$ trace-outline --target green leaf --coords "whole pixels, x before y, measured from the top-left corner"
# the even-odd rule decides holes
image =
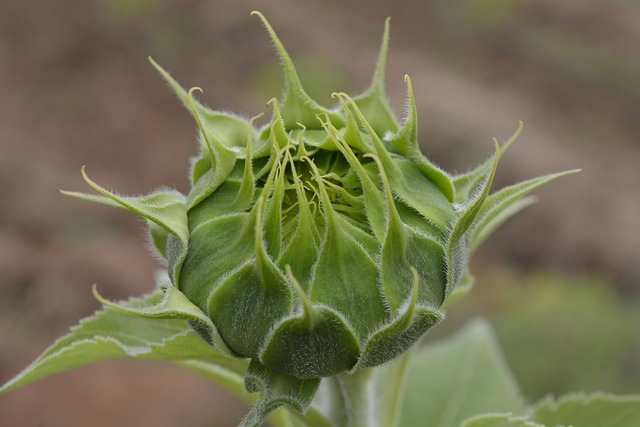
[[[410,366],[403,404],[400,426],[419,426],[428,421],[430,427],[451,427],[459,425],[463,420],[480,414],[493,413],[516,412],[523,408],[524,403],[514,379],[501,354],[495,337],[489,325],[484,320],[476,320],[453,337],[430,345],[415,355]]]
[[[127,357],[170,361],[187,364],[194,362],[215,366],[220,375],[227,378],[235,377],[239,380],[246,366],[246,361],[239,359],[231,359],[221,354],[194,332],[187,321],[179,319],[152,319],[125,312],[123,310],[107,307],[92,316],[84,319],[65,336],[59,339],[23,371],[0,388],[1,394],[48,376],[92,363]],[[144,298],[133,299],[119,304],[133,310],[156,305],[166,297],[162,293],[157,292]]]
[[[461,427],[546,427],[544,426],[530,421],[522,417],[514,417],[509,414],[489,414],[487,415],[482,415],[474,417],[461,424]]]
[[[560,425],[579,427],[623,427],[640,426],[640,395],[622,396],[616,396],[602,393],[587,394],[571,394],[563,396],[556,400],[548,398],[537,404],[533,416],[535,421],[554,427]]]

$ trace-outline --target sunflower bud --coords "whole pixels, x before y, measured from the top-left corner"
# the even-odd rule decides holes
[[[465,175],[450,176],[422,155],[418,144],[417,117],[410,79],[406,76],[408,115],[400,124],[390,111],[383,84],[388,35],[388,20],[372,85],[359,97],[335,92],[336,108],[329,110],[316,103],[304,91],[291,60],[267,21],[260,15],[281,58],[286,79],[281,101],[271,100],[272,119],[258,130],[252,121],[206,108],[193,97],[196,88],[186,92],[169,74],[153,62],[198,123],[200,152],[191,165],[191,192],[160,191],[144,197],[120,197],[84,178],[105,197],[97,200],[121,205],[147,218],[153,243],[167,262],[172,289],[200,309],[200,317],[211,321],[213,333],[202,333],[209,342],[230,356],[249,358],[258,370],[266,368],[302,380],[321,378],[383,364],[406,351],[432,326],[443,318],[443,305],[456,289],[471,280],[466,270],[469,253],[496,225],[525,204],[518,199],[527,192],[556,176],[547,176],[509,187],[493,195],[488,194],[498,159],[509,145],[497,146],[494,157]]]

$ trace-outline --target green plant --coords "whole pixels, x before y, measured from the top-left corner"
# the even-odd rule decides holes
[[[547,175],[489,193],[498,161],[520,132],[501,147],[496,140],[496,155],[466,174],[451,176],[422,156],[417,139],[417,119],[410,79],[406,77],[409,111],[402,125],[391,114],[384,90],[384,70],[387,50],[388,21],[372,85],[357,98],[336,92],[338,107],[330,111],[313,101],[303,90],[291,60],[265,18],[259,13],[283,61],[285,80],[281,102],[272,99],[273,119],[259,130],[248,120],[208,109],[192,97],[197,88],[185,91],[167,72],[151,61],[195,118],[199,129],[200,154],[192,161],[192,190],[186,195],[164,189],[146,196],[122,197],[95,183],[82,171],[84,178],[100,195],[66,194],[134,211],[146,219],[155,249],[166,261],[167,272],[157,277],[158,289],[150,295],[114,303],[93,292],[105,309],[84,320],[42,354],[31,366],[0,388],[0,394],[47,375],[92,362],[121,357],[168,360],[199,371],[254,405],[241,425],[258,427],[267,416],[273,427],[284,426],[526,426],[568,424],[575,414],[631,408],[625,422],[639,422],[638,398],[572,397],[556,402],[546,401],[529,414],[514,382],[501,360],[489,327],[479,321],[451,340],[418,352],[415,343],[431,327],[443,319],[446,305],[473,286],[466,262],[475,248],[502,222],[532,201],[524,196],[536,187],[571,172]]]

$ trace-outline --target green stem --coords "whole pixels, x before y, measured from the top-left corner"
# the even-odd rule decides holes
[[[401,357],[389,363],[383,367],[369,368],[351,375],[343,374],[324,379],[325,393],[324,411],[312,406],[305,415],[291,412],[309,427],[399,427],[403,400],[409,366],[416,349],[415,345]]]
[[[377,389],[379,395],[383,396],[382,407],[379,414],[381,427],[398,427],[400,422],[400,418],[409,364],[415,351],[415,346],[410,349],[401,357],[387,365],[385,369],[385,376],[384,381],[379,382],[384,388],[384,390]]]
[[[270,427],[295,427],[300,426],[302,421],[304,427],[336,427],[331,423],[320,413],[313,407],[309,408],[305,414],[298,413],[297,411],[292,411],[285,407],[281,407],[269,415],[268,419]],[[293,417],[297,418],[300,422],[294,422]]]
[[[351,374],[342,374],[326,379],[328,388],[326,397],[330,400],[326,408],[328,417],[330,418],[333,425],[343,427],[373,427],[378,425],[376,418],[375,403],[376,398],[374,389],[375,381],[374,370],[370,368]]]
[[[271,413],[268,417],[269,425],[272,427],[294,427],[290,417],[290,414],[286,408],[281,407]]]
[[[325,379],[321,388],[320,405],[310,408],[319,410],[322,414],[323,423],[317,424],[309,424],[314,426],[359,427],[399,427],[401,413],[407,374],[411,359],[414,353],[414,349],[410,349],[406,354],[383,367],[365,369],[354,374],[342,374]]]
[[[335,427],[332,423],[317,410],[313,407],[310,407],[305,414],[301,414],[295,411],[289,412],[305,423],[305,426],[312,427]]]

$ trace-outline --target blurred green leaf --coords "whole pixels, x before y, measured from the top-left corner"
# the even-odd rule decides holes
[[[637,393],[640,382],[640,314],[640,300],[632,294],[623,299],[619,296],[614,281],[600,274],[592,273],[571,274],[553,270],[525,272],[503,267],[499,268],[478,264],[474,270],[480,284],[466,296],[452,304],[448,310],[446,322],[432,331],[430,339],[439,338],[456,329],[471,317],[480,316],[488,318],[494,327],[507,361],[524,395],[535,401],[550,393],[559,395],[578,390],[586,392],[604,391],[617,394]]]
[[[545,427],[521,417],[516,417],[506,414],[490,414],[488,415],[482,415],[468,420],[461,425],[461,427]]]
[[[534,413],[534,419],[549,426],[564,425],[571,425],[577,427],[625,427],[640,426],[640,395],[630,396],[616,396],[599,393],[589,395],[577,394],[566,395],[555,401],[551,399],[546,399],[539,403]]]
[[[517,412],[523,409],[525,403],[514,380],[502,356],[492,329],[486,321],[477,319],[451,338],[431,344],[415,356],[410,366],[403,405],[400,426],[422,426],[428,419],[429,427],[451,427],[456,426],[466,419],[480,414],[491,413]]]
[[[502,346],[521,387],[528,397],[537,399],[548,393],[560,394],[576,390],[591,392],[599,390],[616,393],[628,393],[637,391],[640,378],[640,367],[637,362],[640,352],[640,305],[637,299],[620,300],[612,283],[607,279],[593,275],[568,275],[556,272],[538,272],[527,275],[515,275],[496,272],[493,276],[495,281],[504,281],[504,285],[493,291],[486,289],[484,297],[490,299],[490,317],[494,322]]]

